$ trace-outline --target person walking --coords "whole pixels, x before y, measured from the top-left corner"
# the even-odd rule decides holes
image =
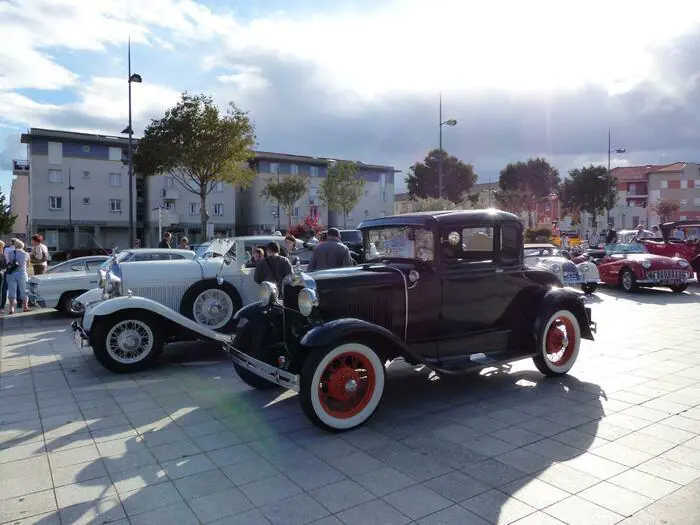
[[[187,237],[181,237],[179,243],[179,249],[189,250],[190,249],[189,245],[189,241]]]
[[[48,265],[49,255],[47,246],[43,242],[43,236],[36,234],[31,237],[32,247],[30,254],[30,259],[33,269],[34,275],[40,275],[45,273]]]
[[[256,263],[254,277],[254,281],[259,284],[265,281],[273,282],[277,284],[279,290],[282,290],[282,282],[286,276],[292,274],[292,267],[289,260],[280,254],[280,246],[276,241],[270,241],[267,246],[267,256]]]
[[[29,254],[24,251],[25,245],[21,240],[16,238],[13,249],[5,249],[7,261],[6,273],[7,285],[7,293],[9,304],[9,314],[15,314],[15,307],[18,303],[22,304],[24,313],[30,311],[28,307],[28,298],[26,294],[26,290],[28,278],[27,268],[29,260]]]
[[[311,260],[307,268],[309,272],[326,269],[352,266],[353,264],[350,252],[347,246],[341,242],[339,229],[332,227],[327,230],[327,240],[318,244],[314,249]]]
[[[166,232],[163,236],[162,240],[159,243],[158,248],[172,248],[171,243],[172,235],[170,232]]]
[[[7,284],[5,276],[5,271],[7,264],[4,251],[5,251],[5,241],[0,240],[0,305],[0,315],[5,314],[4,310],[7,302]]]

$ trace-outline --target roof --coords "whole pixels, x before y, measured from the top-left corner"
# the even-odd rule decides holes
[[[392,166],[369,164],[359,161],[344,159],[298,155],[283,153],[256,151],[254,156],[258,160],[265,160],[293,162],[322,166],[327,166],[329,161],[346,162],[354,162],[359,169],[366,169],[396,172],[401,172]]]
[[[434,223],[449,223],[465,221],[472,221],[476,222],[480,221],[491,222],[495,220],[504,221],[515,221],[520,222],[520,220],[516,215],[503,211],[495,209],[480,209],[476,210],[450,210],[417,212],[372,219],[364,221],[357,228],[362,229],[380,226],[405,225],[431,225]]]
[[[637,181],[643,181],[647,180],[649,174],[667,166],[665,165],[644,165],[641,166],[617,167],[611,170],[611,174],[620,182]]]
[[[688,163],[682,162],[675,162],[677,163],[670,164],[655,170],[651,173],[671,173],[683,171],[687,164]]]

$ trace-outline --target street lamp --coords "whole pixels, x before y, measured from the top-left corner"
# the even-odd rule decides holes
[[[72,219],[72,193],[75,189],[72,185],[71,175],[71,171],[69,166],[68,173],[68,199],[69,231],[69,235],[71,238],[70,244],[71,248],[75,249],[75,238],[73,230]]]
[[[142,77],[138,74],[131,72],[131,62],[130,39],[129,37],[128,48],[128,127],[121,133],[128,133],[128,169],[129,191],[129,229],[130,245],[132,248],[135,244],[134,218],[133,207],[134,198],[133,195],[133,152],[132,141],[133,137],[132,120],[132,106],[131,83],[142,83]]]
[[[611,142],[611,130],[609,126],[608,133],[608,167],[607,165],[608,176],[612,175],[611,174],[611,154],[616,153],[621,154],[626,152],[626,148],[620,148],[612,149]],[[610,222],[610,206],[607,209],[607,224],[609,228]]]
[[[440,92],[439,101],[439,156],[438,175],[438,179],[439,191],[438,198],[443,198],[443,177],[442,173],[443,167],[443,158],[442,135],[442,129],[444,125],[454,127],[458,122],[454,119],[450,119],[443,121],[442,110],[442,98]]]

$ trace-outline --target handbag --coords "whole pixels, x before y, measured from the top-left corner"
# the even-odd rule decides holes
[[[6,274],[11,274],[18,269],[20,265],[18,261],[17,260],[17,254],[16,256],[17,251],[18,250],[14,249],[14,257],[8,264],[7,263]]]

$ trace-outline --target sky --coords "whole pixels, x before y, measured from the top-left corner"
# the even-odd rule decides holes
[[[184,92],[210,94],[222,106],[231,101],[250,113],[260,150],[347,159],[394,166],[400,171],[395,191],[405,191],[404,177],[411,164],[422,159],[439,141],[439,97],[442,92],[443,120],[457,119],[457,126],[443,128],[443,149],[474,166],[480,182],[496,181],[506,163],[544,155],[561,173],[590,163],[607,164],[608,128],[612,130],[612,147],[628,150],[611,158],[613,166],[700,160],[700,3],[674,0],[657,3],[624,0],[575,3],[548,0],[473,2],[461,0],[349,0],[334,2],[315,0],[0,0],[0,187],[9,194],[11,159],[27,157],[19,135],[31,126],[118,135],[127,123],[127,41],[132,41],[132,70],[143,76],[143,83],[133,86],[134,131],[139,134]]]

